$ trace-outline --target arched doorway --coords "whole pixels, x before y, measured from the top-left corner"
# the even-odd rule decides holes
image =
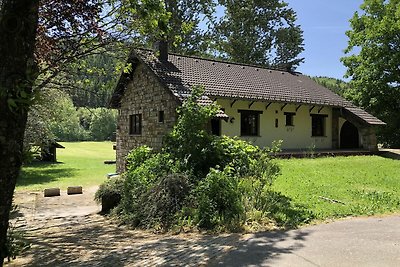
[[[355,148],[359,148],[359,135],[357,127],[356,127],[351,123],[347,121],[343,124],[343,125],[340,132],[340,148],[351,149]]]

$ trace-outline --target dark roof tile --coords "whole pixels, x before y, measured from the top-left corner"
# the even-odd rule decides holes
[[[146,64],[171,91],[178,99],[183,100],[186,95],[190,94],[190,87],[200,85],[205,87],[205,95],[209,97],[238,98],[250,100],[256,100],[276,102],[285,102],[301,104],[306,104],[347,108],[346,109],[360,118],[367,123],[374,125],[384,124],[383,122],[364,111],[356,107],[350,102],[317,83],[307,76],[297,73],[286,72],[279,70],[268,69],[260,67],[199,58],[173,54],[168,54],[168,62],[162,62],[155,56],[153,51],[138,49],[130,55],[130,60],[136,57]],[[121,94],[121,85],[119,84],[116,89],[117,95],[111,102],[115,107]],[[125,79],[122,75],[120,81]],[[208,97],[207,101],[211,101]]]

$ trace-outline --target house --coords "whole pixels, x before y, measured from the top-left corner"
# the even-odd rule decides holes
[[[117,133],[117,172],[124,171],[124,159],[130,150],[144,144],[157,148],[161,148],[163,138],[173,127],[177,119],[176,109],[189,94],[192,86],[202,84],[205,88],[205,95],[199,102],[206,105],[214,101],[222,107],[218,115],[210,122],[212,133],[219,135],[237,136],[261,147],[269,146],[273,140],[283,139],[282,149],[306,149],[312,147],[316,149],[337,149],[360,148],[371,151],[377,149],[375,126],[384,125],[383,122],[324,87],[319,85],[310,78],[299,73],[270,69],[254,66],[168,53],[165,49],[161,49],[157,57],[152,50],[136,49],[129,57],[128,61],[131,65],[131,72],[122,74],[110,102],[111,107],[119,110]]]

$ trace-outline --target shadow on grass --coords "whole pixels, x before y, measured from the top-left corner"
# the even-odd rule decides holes
[[[315,218],[314,214],[309,210],[305,206],[297,204],[290,198],[286,196],[279,192],[269,191],[268,194],[268,205],[269,217],[275,220],[278,226],[288,229],[296,228],[301,225],[308,223]]]
[[[381,157],[395,160],[400,160],[400,154],[388,151],[389,152],[383,152],[379,154]]]
[[[76,173],[76,169],[72,168],[63,167],[63,163],[57,162],[59,163],[50,163],[36,162],[25,166],[21,171],[17,181],[17,186],[26,186],[46,183],[50,182],[55,181],[62,177],[73,177]]]
[[[32,246],[31,250],[25,253],[25,258],[30,260],[28,266],[160,266],[213,266],[217,265],[232,266],[259,266],[278,257],[283,254],[292,253],[301,248],[309,233],[305,231],[288,232],[282,231],[259,233],[249,236],[235,234],[214,236],[208,235],[180,235],[174,236],[156,235],[146,232],[129,230],[109,224],[97,216],[93,216],[84,223],[78,223],[74,226],[68,223],[64,226],[52,227],[38,231],[32,231],[27,237]],[[39,232],[45,230],[45,234]]]

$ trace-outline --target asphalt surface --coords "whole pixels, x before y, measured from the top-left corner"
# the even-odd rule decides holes
[[[327,224],[323,224],[285,232],[260,233],[249,236],[245,241],[223,256],[211,262],[210,266],[353,266],[400,266],[400,215],[391,215],[393,216],[345,219]]]

